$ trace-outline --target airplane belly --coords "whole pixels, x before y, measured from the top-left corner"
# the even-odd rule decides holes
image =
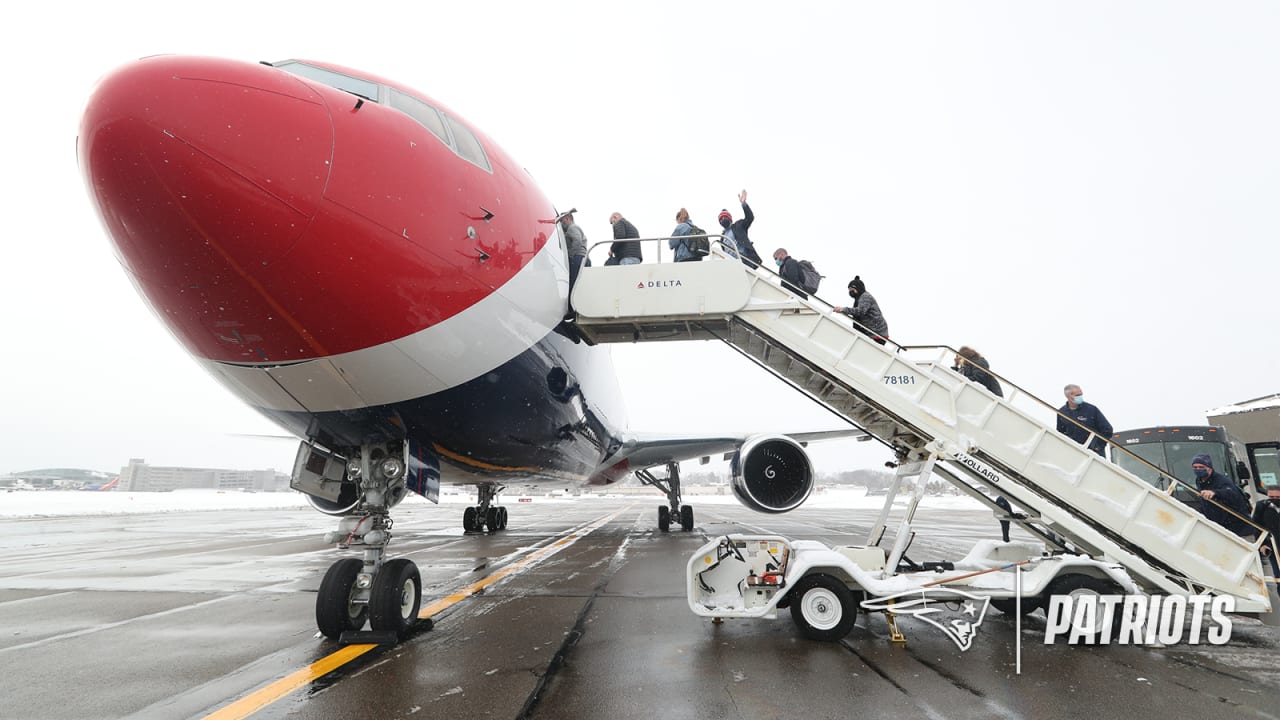
[[[328,448],[344,448],[387,439],[409,438],[434,452],[442,463],[445,482],[475,482],[474,476],[525,481],[553,480],[582,481],[620,444],[615,419],[622,417],[616,388],[587,379],[600,377],[598,365],[611,365],[607,349],[578,346],[557,333],[550,333],[528,350],[497,367],[459,385],[424,396],[383,404],[317,412],[305,412],[258,408],[267,417],[296,434],[312,438]]]

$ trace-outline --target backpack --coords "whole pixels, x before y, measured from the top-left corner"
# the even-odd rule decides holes
[[[710,243],[708,237],[702,237],[698,238],[687,238],[685,241],[686,246],[691,253],[696,256],[708,255],[710,252]],[[690,222],[691,235],[706,235],[706,231],[699,228]]]
[[[802,260],[798,262],[802,275],[801,287],[806,293],[813,294],[817,292],[820,281],[822,277],[810,261],[806,260]]]

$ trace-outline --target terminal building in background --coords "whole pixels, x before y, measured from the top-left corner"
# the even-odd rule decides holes
[[[231,491],[277,492],[289,491],[289,476],[271,469],[263,470],[242,470],[152,466],[145,463],[144,459],[133,457],[121,471],[119,489],[134,492],[161,492],[191,489],[209,489]]]
[[[88,488],[99,489],[111,484],[116,476],[106,472],[76,468],[42,468],[7,474],[0,474],[0,489],[15,490],[76,490]]]

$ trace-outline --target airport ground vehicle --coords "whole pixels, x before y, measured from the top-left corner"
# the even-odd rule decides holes
[[[1186,503],[1198,503],[1191,463],[1195,455],[1204,453],[1210,456],[1216,469],[1238,484],[1252,500],[1266,492],[1254,494],[1249,493],[1250,480],[1257,476],[1244,460],[1248,455],[1248,447],[1221,426],[1159,426],[1126,430],[1112,435],[1111,460],[1125,469],[1159,489],[1168,492],[1173,484],[1172,495]]]
[[[1120,564],[1053,549],[1040,542],[981,540],[960,560],[916,563],[906,556],[913,537],[912,521],[932,469],[930,462],[899,466],[898,480],[915,476],[909,502],[901,517],[892,550],[878,545],[902,482],[895,482],[866,545],[831,547],[819,542],[768,535],[731,534],[711,540],[696,551],[688,562],[686,576],[687,602],[696,615],[715,618],[776,618],[778,609],[788,608],[800,632],[809,639],[835,641],[851,631],[859,610],[884,611],[894,640],[903,641],[894,618],[899,614],[939,613],[939,606],[955,606],[959,616],[946,623],[928,621],[949,634],[963,649],[990,606],[1006,614],[1028,614],[1046,606],[1049,596],[1059,594],[1132,595],[1141,591]]]
[[[903,346],[890,341],[882,345],[814,295],[804,299],[790,292],[771,271],[736,262],[714,245],[710,262],[582,268],[572,294],[576,331],[587,344],[714,340],[725,342],[892,451],[898,471],[888,501],[911,481],[919,494],[933,473],[994,512],[997,520],[1017,525],[1046,547],[1050,557],[1076,555],[1119,566],[1147,594],[1232,596],[1236,612],[1269,612],[1272,606],[1257,549],[1267,533],[1251,543],[1056,430],[1057,408],[1002,376],[1003,397],[948,368],[956,349],[941,345]],[[754,459],[761,483],[734,482],[734,492],[748,507],[766,512],[784,512],[812,491],[812,477],[794,455],[777,448]],[[913,535],[908,521],[884,556],[883,578],[897,577]],[[885,533],[888,505],[864,545],[878,549]]]
[[[975,602],[970,625],[980,624],[988,604],[1006,614],[1027,614],[1043,608],[1050,594],[1093,593],[1100,595],[1128,595],[1139,591],[1121,566],[1074,554],[1049,554],[1042,543],[981,541],[962,559],[955,562],[927,563],[898,572],[887,571],[885,549],[874,546],[828,546],[815,541],[791,540],[778,536],[732,534],[714,540],[701,547],[689,561],[687,583],[689,605],[696,615],[717,618],[776,618],[779,608],[789,608],[793,620],[804,636],[817,640],[839,640],[852,629],[859,609],[885,611],[895,639],[902,639],[893,621],[895,607],[908,609],[916,598],[930,597],[939,604]]]

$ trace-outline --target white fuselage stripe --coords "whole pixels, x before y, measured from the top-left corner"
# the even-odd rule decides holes
[[[320,412],[356,409],[410,400],[453,388],[492,371],[534,346],[562,321],[567,304],[568,272],[559,226],[543,247],[512,279],[477,303],[449,319],[408,336],[368,348],[283,366],[247,366],[200,359],[206,369],[245,401],[258,408],[292,412]]]

